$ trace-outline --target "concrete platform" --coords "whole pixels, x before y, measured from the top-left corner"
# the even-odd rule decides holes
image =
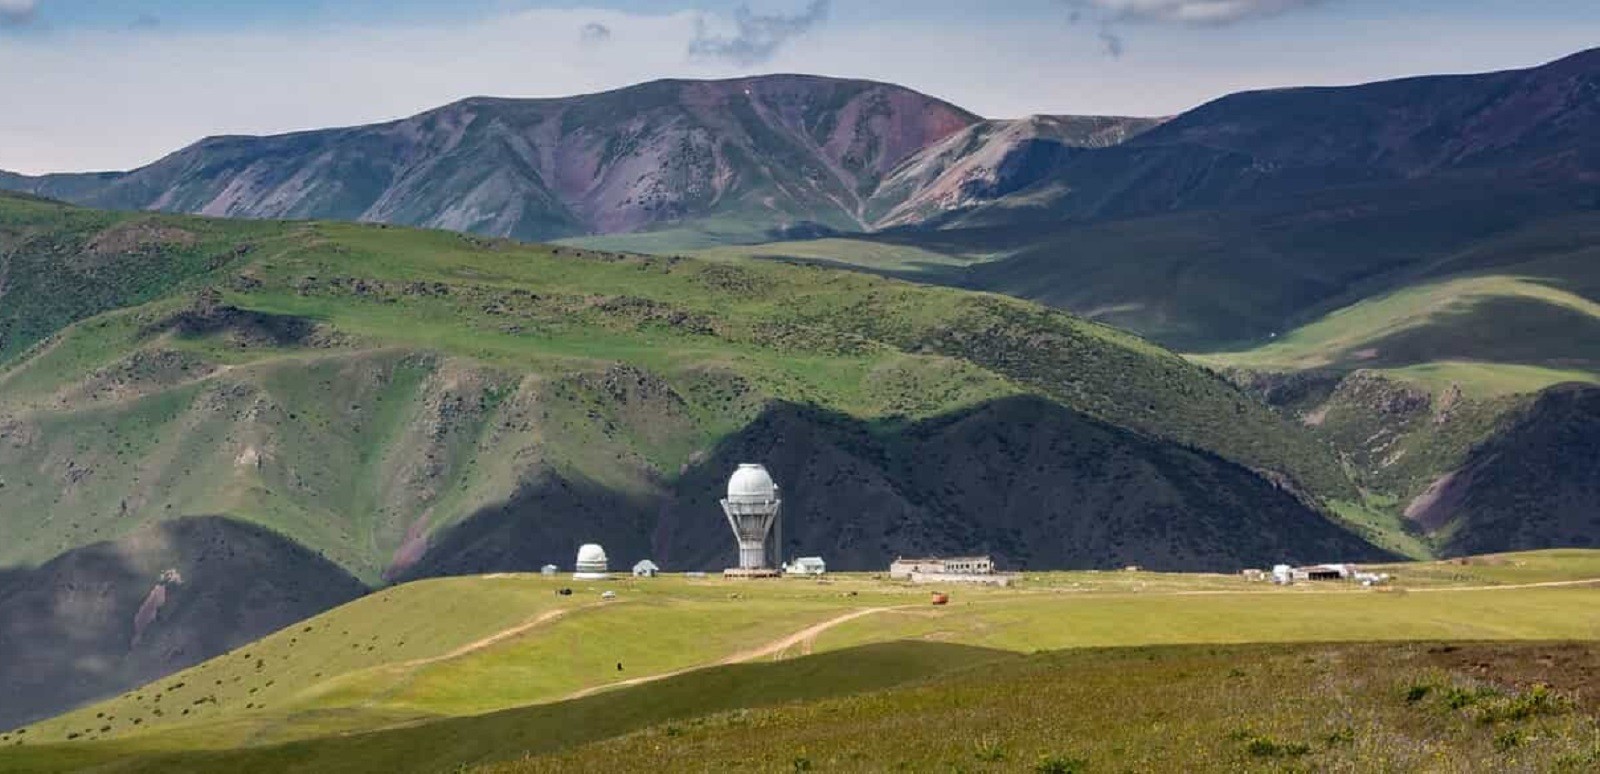
[[[741,579],[774,578],[782,577],[782,570],[767,568],[748,569],[744,568],[729,568],[724,570],[723,577],[727,579]]]

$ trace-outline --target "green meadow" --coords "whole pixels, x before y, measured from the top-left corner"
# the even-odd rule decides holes
[[[1413,727],[1407,706],[1391,707],[1391,683],[1457,680],[1426,665],[1426,650],[1403,643],[1592,642],[1600,637],[1600,551],[1567,550],[1376,566],[1395,580],[1375,589],[1337,582],[1278,587],[1236,576],[1125,571],[1024,574],[1009,588],[910,584],[864,575],[754,582],[680,576],[579,582],[530,574],[431,579],[389,588],[142,688],[0,737],[0,770],[418,770],[500,762],[528,770],[592,770],[633,758],[691,770],[696,749],[716,761],[744,728],[778,728],[759,768],[781,768],[802,756],[827,769],[866,770],[888,765],[906,744],[923,751],[904,761],[914,769],[971,754],[984,745],[1004,750],[1005,771],[1056,754],[1137,766],[1192,746],[1192,764],[1206,770],[1254,760],[1229,736],[1247,733],[1293,746],[1344,733],[1320,713],[1269,713],[1310,696],[1346,660],[1370,661],[1372,672],[1337,675],[1355,741],[1294,754],[1296,761],[1417,767],[1418,760],[1380,756],[1378,740],[1397,734],[1440,734],[1461,725],[1467,745],[1448,749],[1451,757],[1496,744],[1492,734],[1448,713]],[[1563,712],[1522,729],[1544,765],[1578,752],[1579,729],[1593,728],[1593,717],[1563,703]],[[1035,728],[1033,702],[1002,712],[989,704],[1031,682],[1078,708],[1047,728]],[[1103,738],[1095,730],[1122,713],[1169,719],[1179,736],[1158,742],[1141,730]],[[972,712],[911,713],[902,725],[883,712],[929,701],[929,695]],[[1105,700],[1114,687],[1083,677],[1116,662],[1129,699]],[[1232,684],[1245,689],[1199,720],[1182,708],[1229,691]],[[929,746],[922,725],[954,724],[960,734]],[[848,737],[834,717],[858,717],[868,733]],[[1513,702],[1517,686],[1471,678]],[[972,713],[996,714],[987,735]],[[929,604],[934,590],[950,593],[949,605]],[[1175,700],[1187,683],[1196,698]]]

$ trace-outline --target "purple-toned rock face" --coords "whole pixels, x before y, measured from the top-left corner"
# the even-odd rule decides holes
[[[666,223],[719,217],[764,228],[811,221],[841,228],[862,227],[865,201],[899,162],[981,119],[948,103],[897,86],[863,81],[784,75],[720,81],[659,81],[610,92],[569,98],[524,100],[473,98],[389,124],[265,137],[222,137],[205,140],[140,170],[107,178],[107,186],[92,193],[92,203],[235,217],[313,217],[401,223],[531,239],[634,231]]]

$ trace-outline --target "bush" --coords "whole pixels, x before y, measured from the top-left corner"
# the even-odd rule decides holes
[[[1005,748],[996,741],[991,739],[983,739],[975,745],[974,756],[979,761],[992,763],[1003,762],[1006,758]]]
[[[1552,691],[1547,685],[1538,684],[1525,693],[1504,698],[1486,705],[1479,710],[1478,721],[1484,724],[1492,724],[1505,721],[1518,722],[1537,716],[1564,714],[1573,708],[1570,700]]]
[[[1493,743],[1496,750],[1503,753],[1508,752],[1522,745],[1526,740],[1526,734],[1519,729],[1511,729],[1496,736]]]
[[[1079,774],[1087,770],[1087,761],[1080,758],[1069,758],[1057,755],[1045,755],[1035,764],[1033,771],[1037,774]]]
[[[1296,742],[1280,742],[1268,737],[1255,737],[1247,743],[1246,750],[1251,756],[1259,758],[1273,758],[1296,757],[1309,754],[1311,750],[1309,745]]]

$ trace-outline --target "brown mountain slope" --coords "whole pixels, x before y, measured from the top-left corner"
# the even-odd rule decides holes
[[[844,229],[860,228],[863,200],[901,160],[979,120],[976,116],[934,98],[890,84],[795,75],[778,75],[719,81],[663,80],[598,94],[556,99],[469,99],[398,122],[273,136],[209,138],[131,173],[0,179],[1,185],[94,206],[257,218],[326,218],[397,223],[534,239],[596,233],[627,233],[661,223],[710,218],[752,222],[756,232],[809,220]]]

